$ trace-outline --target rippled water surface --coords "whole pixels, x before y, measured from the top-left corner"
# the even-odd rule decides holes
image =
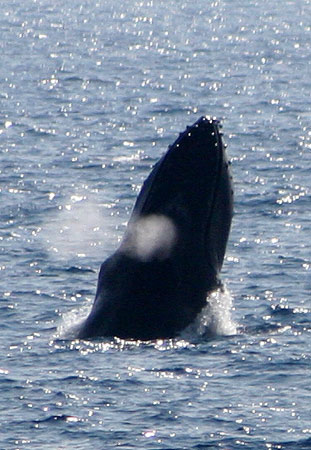
[[[1,206],[0,239],[0,449],[228,449],[311,449],[310,392],[311,313],[310,298],[311,88],[311,5],[309,0],[218,1],[150,0],[116,2],[97,0],[49,1],[45,0],[1,1],[0,134],[0,192]],[[146,343],[116,340],[72,341],[67,331],[85,315],[93,300],[99,264],[118,246],[139,188],[155,162],[183,129],[203,114],[215,116],[222,121],[235,183],[235,215],[222,276],[228,291],[213,298],[212,316],[205,317],[179,339]],[[214,327],[213,336],[208,338],[199,332],[205,321]]]

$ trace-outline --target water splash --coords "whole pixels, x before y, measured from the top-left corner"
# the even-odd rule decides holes
[[[191,336],[204,336],[208,337],[219,336],[226,336],[235,335],[237,332],[237,325],[232,318],[233,304],[233,298],[228,290],[225,287],[210,294],[207,299],[207,305],[201,312],[193,324],[186,328],[182,333],[182,337],[186,337],[191,339]]]
[[[66,340],[75,339],[81,326],[83,322],[89,314],[91,310],[92,304],[93,302],[89,299],[89,301],[80,308],[76,308],[63,314],[61,318],[61,322],[57,325],[57,330],[54,336],[55,339],[64,339]]]
[[[199,337],[231,336],[237,334],[237,325],[232,318],[233,304],[233,299],[229,291],[225,288],[213,292],[209,295],[206,307],[203,310],[198,316],[196,320],[183,331],[178,338],[170,339],[160,339],[152,341],[156,348],[166,349],[168,346],[176,348],[181,344],[183,346],[186,341],[188,345]],[[64,314],[54,337],[58,339],[75,339],[83,322],[90,312],[92,304],[89,298],[88,304],[78,309],[75,309]],[[130,340],[128,341],[115,337],[114,340],[116,344],[121,342],[125,343],[129,342],[134,345],[145,344],[147,342]]]
[[[203,310],[203,315],[201,321],[202,326],[209,330],[212,335],[220,335],[224,336],[235,335],[237,332],[237,325],[232,318],[233,304],[233,298],[228,290],[224,287],[223,289],[216,291],[209,296],[208,301],[209,304],[207,310],[207,314]]]

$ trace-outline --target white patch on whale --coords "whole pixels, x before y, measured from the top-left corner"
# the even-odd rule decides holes
[[[163,215],[149,215],[136,220],[129,224],[129,229],[127,237],[123,245],[123,249],[126,253],[143,261],[148,261],[153,258],[164,259],[168,257],[177,239],[177,233],[176,228],[171,219]]]

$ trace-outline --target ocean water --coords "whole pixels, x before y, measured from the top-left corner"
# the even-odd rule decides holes
[[[219,449],[311,449],[310,390],[311,364],[310,245],[311,145],[311,4],[309,0],[223,0],[190,2],[183,0],[127,0],[118,3],[107,0],[54,0],[2,0],[0,18],[0,203],[0,449],[6,449]],[[90,342],[73,339],[69,330],[86,315],[94,299],[99,264],[118,246],[140,187],[153,165],[182,130],[204,114],[220,118],[232,165],[235,190],[235,214],[222,275],[226,290],[211,297],[212,308],[178,339],[145,343],[108,338]],[[207,338],[205,329],[213,330]]]

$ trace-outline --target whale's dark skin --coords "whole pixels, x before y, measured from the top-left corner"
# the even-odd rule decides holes
[[[232,183],[224,147],[219,130],[219,121],[201,117],[197,122],[182,133],[155,166],[143,186],[137,200],[123,240],[118,250],[102,264],[99,275],[97,290],[93,307],[89,315],[80,328],[78,337],[85,339],[96,337],[115,336],[126,339],[150,340],[175,337],[195,319],[207,302],[207,295],[220,286],[219,274],[223,261],[233,213],[233,196]],[[161,218],[158,227],[160,231],[138,245],[137,241],[141,222]],[[144,253],[144,245],[148,246],[151,239],[155,240],[154,245]],[[163,235],[165,243],[156,244]],[[142,246],[143,254],[136,249]]]

